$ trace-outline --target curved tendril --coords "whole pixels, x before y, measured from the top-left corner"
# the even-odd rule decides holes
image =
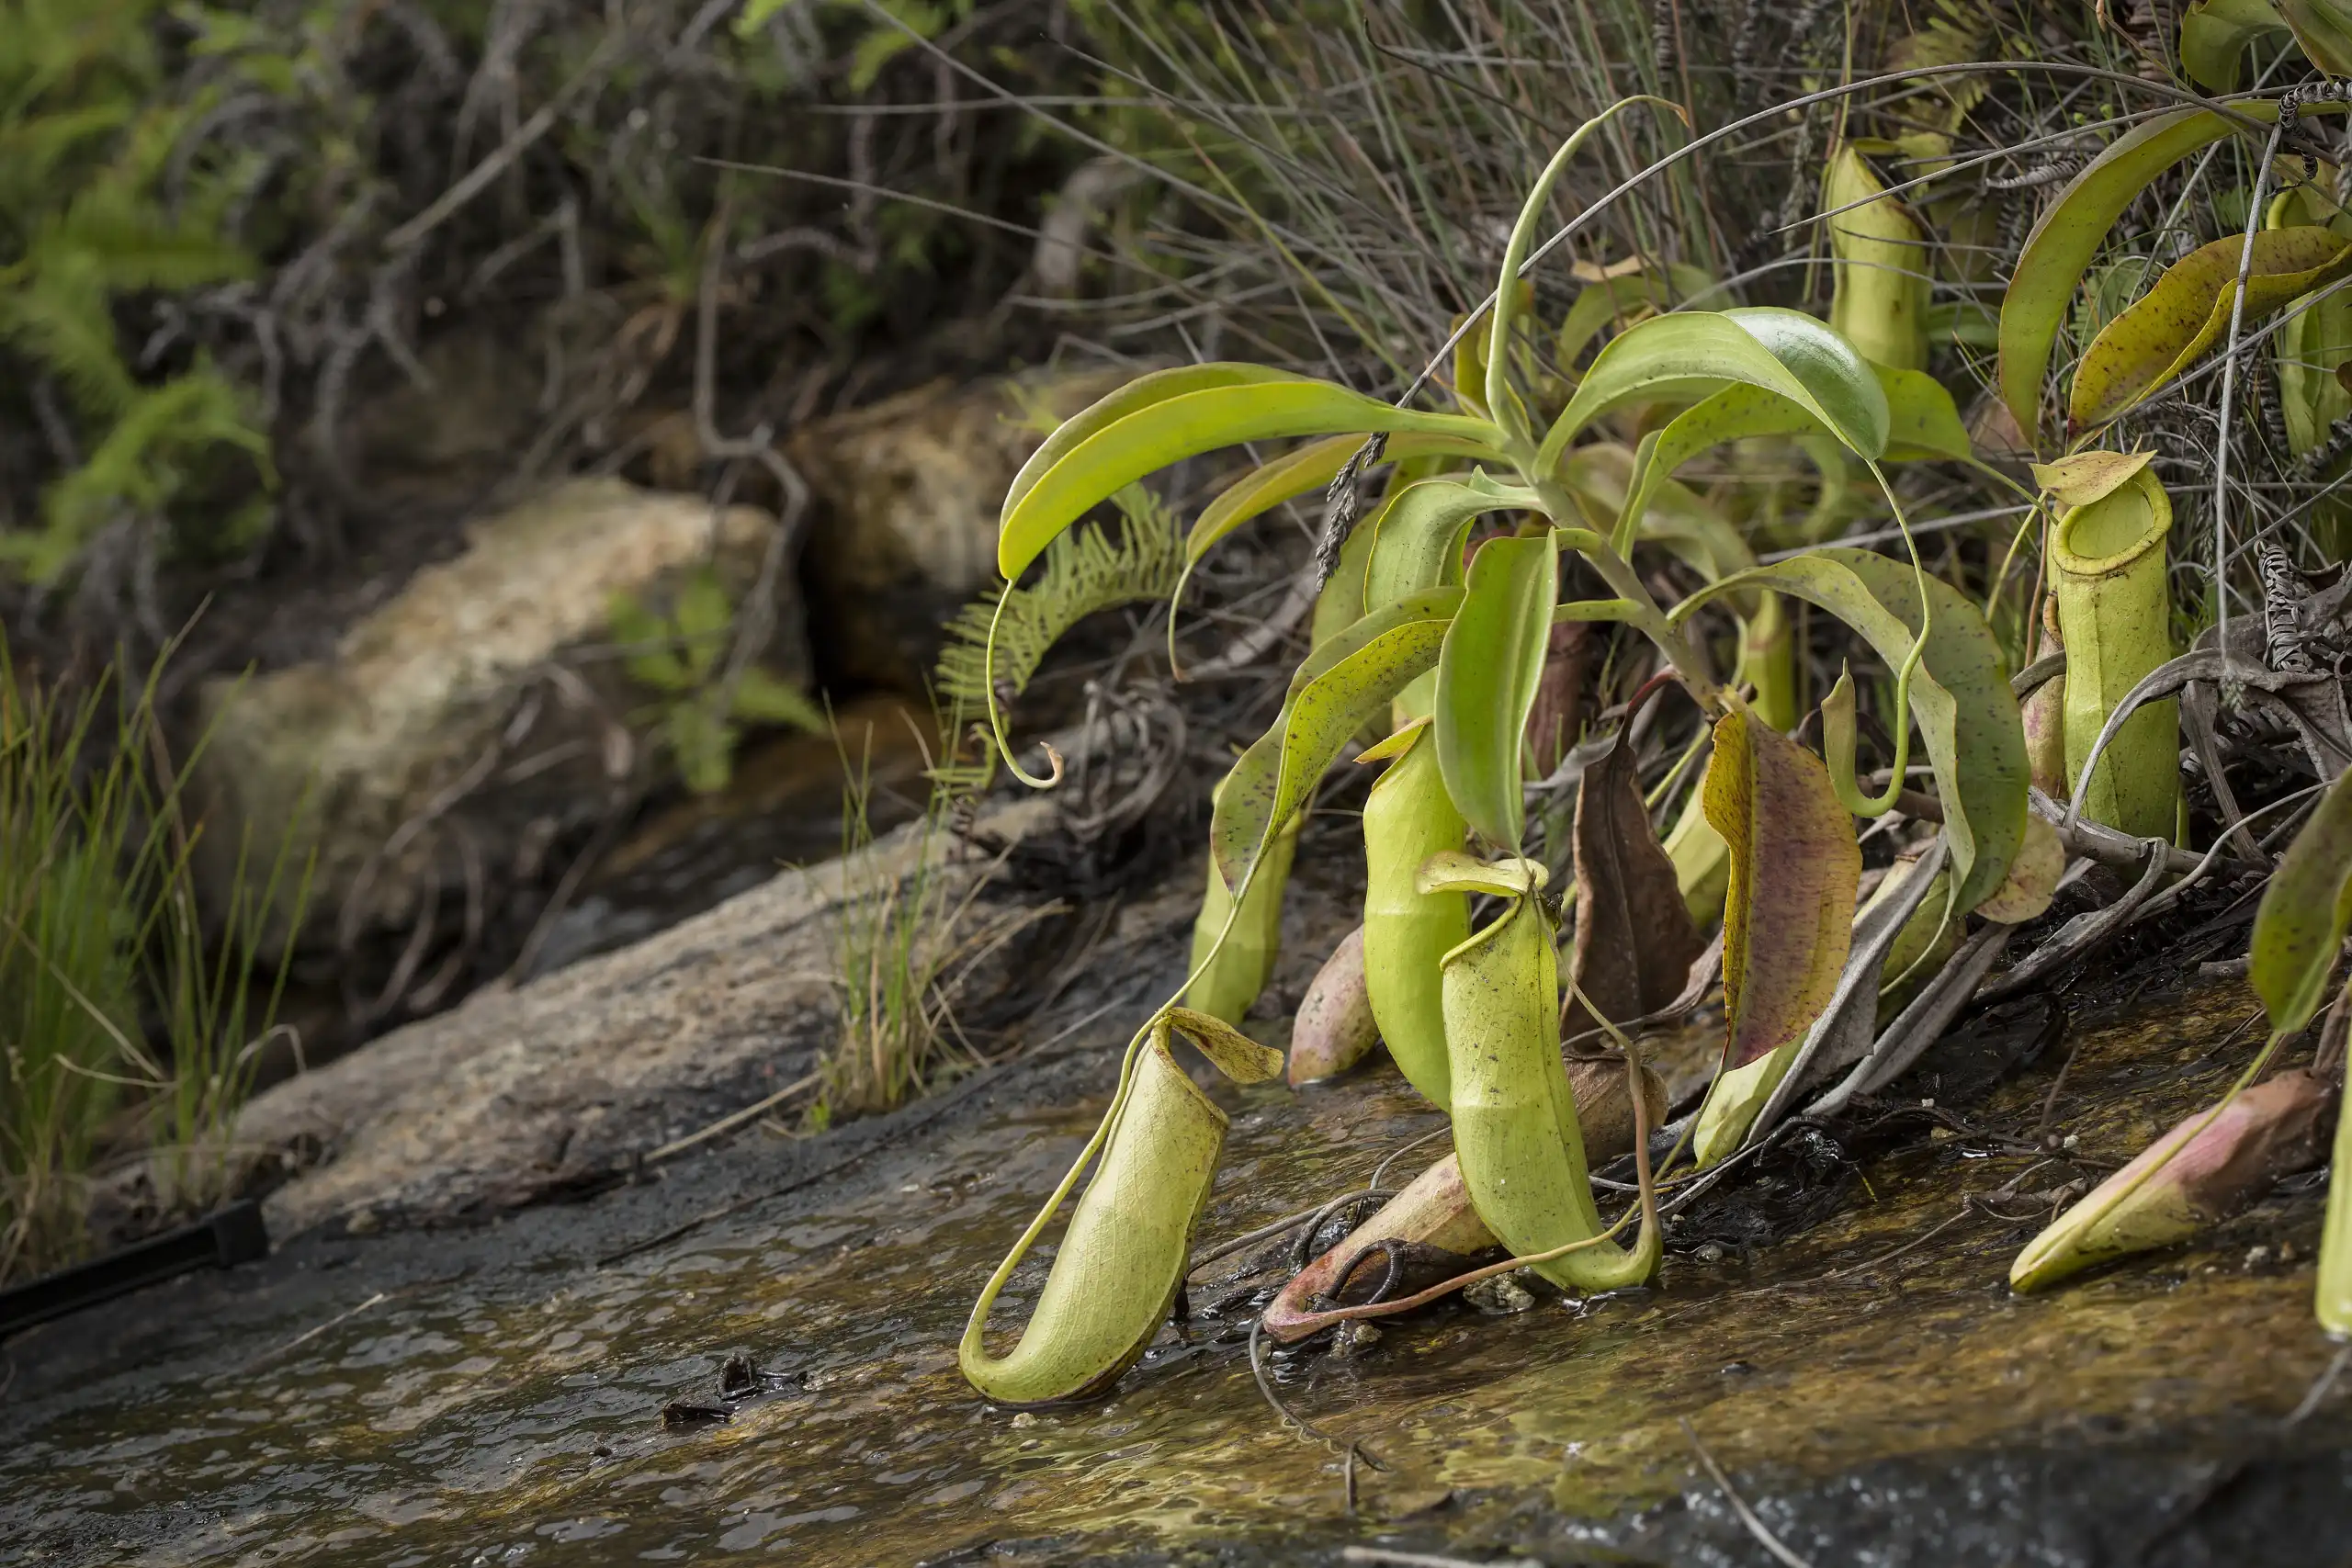
[[[1914,672],[1919,668],[1932,627],[1932,607],[1928,590],[1928,580],[1916,541],[1889,479],[1876,458],[1864,459],[1885,498],[1911,559],[1921,621],[1915,641],[1898,669],[1894,707],[1897,722],[1890,779],[1883,795],[1875,797],[1861,795],[1854,777],[1851,747],[1847,748],[1843,771],[1833,761],[1831,768],[1833,784],[1838,785],[1840,804],[1857,815],[1874,818],[1892,808],[1901,795],[1908,767],[1911,724],[1910,692]],[[1850,682],[1842,675],[1840,683],[1851,697]]]
[[[996,749],[1009,772],[1023,784],[1038,790],[1055,788],[1065,775],[1065,760],[1051,744],[1042,743],[1051,769],[1046,776],[1033,775],[1018,763],[1009,739],[994,678],[994,662],[999,627],[1005,607],[1015,589],[1008,580],[992,613],[984,652],[983,674],[984,696]]]
[[[1180,683],[1187,678],[1180,664],[1177,639],[1179,609],[1191,576],[1201,558],[1194,558],[1187,560],[1170,596],[1167,634],[1167,655],[1171,679]]]
[[[1688,127],[1688,112],[1671,100],[1650,95],[1629,95],[1602,109],[1570,133],[1534,183],[1509,237],[1500,273],[1489,332],[1485,397],[1488,416],[1515,444],[1524,444],[1533,437],[1523,411],[1511,396],[1509,378],[1510,347],[1520,314],[1515,284],[1530,258],[1534,229],[1558,179],[1588,137],[1626,108],[1644,102],[1668,109]]]

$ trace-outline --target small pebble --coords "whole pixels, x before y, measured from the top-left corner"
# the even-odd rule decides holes
[[[1527,1312],[1535,1305],[1535,1298],[1527,1289],[1508,1276],[1498,1276],[1472,1284],[1464,1291],[1464,1299],[1476,1310],[1490,1314],[1507,1314]]]
[[[1719,1244],[1713,1242],[1706,1242],[1696,1248],[1693,1255],[1697,1261],[1707,1264],[1712,1264],[1721,1261],[1725,1255],[1724,1248]]]
[[[2250,1269],[2260,1267],[2270,1260],[2271,1250],[2267,1245],[2256,1245],[2249,1249],[2245,1258],[2245,1266]]]
[[[1034,1427],[1037,1422],[1037,1417],[1033,1412],[1022,1412],[1014,1415],[1012,1418],[1010,1424],[1013,1428],[1023,1428]]]
[[[1382,1339],[1382,1332],[1377,1326],[1368,1322],[1350,1321],[1341,1324],[1337,1330],[1331,1354],[1336,1358],[1343,1359],[1360,1359]]]
[[[1730,1376],[1743,1376],[1751,1374],[1755,1370],[1752,1365],[1743,1360],[1736,1360],[1724,1365],[1721,1369],[1722,1375]]]

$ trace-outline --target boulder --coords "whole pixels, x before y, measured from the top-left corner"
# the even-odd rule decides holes
[[[929,854],[951,906],[989,863],[987,855],[910,824],[852,856],[782,874],[644,942],[515,987],[488,987],[446,1013],[409,1024],[329,1065],[263,1092],[243,1110],[234,1141],[243,1156],[265,1164],[315,1164],[269,1198],[266,1217],[275,1236],[340,1220],[362,1229],[481,1216],[611,1185],[649,1154],[808,1076],[839,1029],[840,909],[895,884]],[[977,825],[993,839],[1018,840],[1052,819],[1052,804],[1035,797],[985,814]]]
[[[943,622],[995,580],[997,519],[1005,491],[1020,467],[1044,438],[1039,425],[1064,419],[1133,378],[1134,367],[1079,372],[1035,372],[958,386],[944,381],[803,427],[786,450],[810,487],[815,505],[804,567],[813,635],[829,684],[877,685],[920,695],[938,649]]]
[[[394,596],[342,631],[330,655],[246,679],[212,679],[200,693],[207,739],[191,786],[211,827],[201,841],[206,882],[221,890],[244,829],[265,862],[288,824],[300,822],[296,850],[315,852],[310,934],[410,931],[445,895],[479,907],[482,888],[536,876],[550,844],[599,818],[634,784],[659,777],[670,760],[646,738],[660,711],[659,695],[629,680],[607,624],[616,594],[660,606],[690,574],[708,568],[735,605],[752,593],[778,525],[766,513],[738,505],[716,516],[707,501],[599,479],[564,482],[526,503],[470,525],[460,555],[417,570]],[[776,574],[775,626],[758,662],[790,682],[806,684],[809,664],[790,563]]]

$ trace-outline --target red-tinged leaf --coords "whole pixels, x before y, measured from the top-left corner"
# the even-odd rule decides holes
[[[1803,1034],[1831,999],[1848,954],[1861,860],[1849,818],[1839,804],[1825,763],[1736,708],[1718,721],[1702,796],[1706,818],[1729,846],[1730,877],[1725,913],[1724,964],[1728,1066],[1742,1066]]]

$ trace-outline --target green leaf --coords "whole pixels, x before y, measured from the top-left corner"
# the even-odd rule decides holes
[[[1741,439],[1780,435],[1836,434],[1818,418],[1792,400],[1759,386],[1743,383],[1726,387],[1681,412],[1642,446],[1638,482],[1624,494],[1612,533],[1611,545],[1622,554],[1640,534],[1640,521],[1657,498],[1657,486],[1683,465],[1711,448]],[[1973,451],[1950,393],[1925,372],[1871,366],[1889,407],[1887,457],[1892,459],[1967,458]],[[1736,570],[1727,556],[1715,576]],[[1738,565],[1751,564],[1743,544]],[[1572,470],[1581,452],[1566,459]]]
[[[2259,905],[2252,934],[2248,980],[2266,1010],[2273,1032],[2291,1033],[2307,1024],[2323,999],[2348,926],[2352,926],[2352,787],[2346,784],[2347,774],[2331,785],[2273,872]]]
[[[1541,502],[1533,492],[1521,487],[1498,483],[1480,469],[1466,479],[1437,479],[1421,480],[1399,489],[1372,519],[1373,542],[1365,575],[1363,605],[1370,610],[1419,592],[1462,581],[1464,547],[1473,520],[1486,513],[1508,509],[1538,510]]]
[[[1999,333],[1999,386],[2003,399],[2030,440],[2038,433],[2041,393],[2058,331],[2088,266],[2134,198],[2177,163],[2228,135],[2263,130],[2277,118],[2276,103],[2250,100],[2233,105],[2233,116],[2196,108],[2177,110],[2151,119],[2127,132],[2068,182],[2029,235],[2003,299]]]
[[[1010,492],[1000,523],[999,566],[1007,581],[1016,581],[1043,550],[1085,512],[1125,485],[1184,458],[1243,442],[1347,432],[1413,432],[1481,439],[1492,429],[1484,421],[1398,408],[1323,381],[1263,373],[1244,384],[1215,385],[1160,397],[1106,422],[1094,421],[1100,403],[1071,423],[1088,422],[1091,429],[1024,485],[1035,459]]]
[[[1612,323],[1623,327],[1629,317],[1667,312],[1679,299],[1693,297],[1711,285],[1703,272],[1677,264],[1668,264],[1665,278],[1645,272],[1607,278],[1581,288],[1564,317],[1555,344],[1559,369],[1574,375],[1574,364],[1595,336]]]
[[[1775,308],[1752,308],[1717,312],[1686,311],[1653,318],[1628,330],[1601,351],[1547,436],[1538,456],[1536,472],[1553,471],[1573,437],[1605,412],[1632,402],[1696,401],[1732,383],[1750,384],[1790,399],[1854,450],[1872,459],[1885,453],[1890,414],[1882,384],[1858,353],[1823,323],[1800,312]]]
[[[1449,625],[1464,598],[1461,589],[1442,589],[1389,605],[1366,616],[1312,652],[1295,675],[1286,702],[1272,726],[1238,761],[1216,798],[1210,834],[1216,865],[1228,888],[1240,887],[1274,836],[1301,808],[1343,745],[1405,685],[1436,663]]]
[[[1735,1070],[1800,1037],[1832,999],[1849,951],[1861,859],[1849,817],[1838,801],[1823,761],[1736,707],[1718,721],[1702,795],[1707,820],[1729,847],[1730,879],[1724,927],[1724,980],[1727,1032],[1725,1066]]]
[[[2025,835],[2029,771],[2019,711],[1997,642],[1976,607],[1948,584],[1929,577],[1930,628],[1919,667],[1911,677],[1910,705],[1923,733],[1942,803],[1954,874],[1951,912],[1966,913],[2000,886]],[[1857,630],[1890,667],[1899,666],[1916,642],[1920,614],[1915,578],[1909,565],[1856,548],[1826,547],[1798,558],[1744,571],[1702,592],[1674,610],[1678,620],[1713,595],[1745,587],[1765,587],[1811,602]]]
[[[1112,424],[1157,402],[1200,390],[1295,380],[1292,375],[1250,363],[1216,362],[1167,368],[1148,373],[1107,394],[1054,428],[1016,474],[1003,501],[1003,510],[1009,513],[1047,471],[1071,452]]]
[[[1444,637],[1438,675],[1435,736],[1440,767],[1449,793],[1470,827],[1498,846],[1518,851],[1524,826],[1521,754],[1526,726],[1543,671],[1558,581],[1557,548],[1548,532],[1535,536],[1491,538],[1481,547],[1469,566],[1465,596]]]
[[[1188,569],[1204,557],[1209,548],[1236,529],[1278,505],[1327,488],[1349,458],[1364,444],[1361,435],[1346,434],[1307,444],[1255,468],[1218,494],[1203,511],[1187,538],[1185,549]],[[1487,446],[1457,437],[1405,434],[1390,440],[1384,455],[1385,463],[1439,455],[1503,462],[1502,454]]]
[[[1941,459],[1965,460],[1973,456],[1973,446],[1950,392],[1926,372],[1874,367],[1890,410],[1886,458],[1896,462]]]
[[[1664,432],[1645,439],[1642,449],[1633,452],[1617,443],[1592,443],[1576,449],[1560,468],[1560,481],[1595,521],[1605,524],[1614,517],[1620,529],[1631,529],[1614,543],[1621,555],[1636,540],[1665,547],[1710,583],[1755,564],[1753,553],[1736,529],[1698,493],[1657,472],[1662,464],[1651,466],[1646,495],[1636,510],[1632,492],[1633,480],[1656,445],[1664,445]]]
[[[2352,74],[2352,10],[2340,0],[2277,0],[2278,7],[2306,58],[2327,76],[2340,78]]]
[[[2178,42],[2181,66],[2195,83],[2211,92],[2229,93],[2238,90],[2244,51],[2268,36],[2289,34],[2289,27],[2271,0],[2193,0],[2181,20]]]
[[[2076,369],[2069,401],[2069,428],[2076,433],[2106,423],[2170,383],[2220,340],[2230,325],[2245,239],[2234,235],[2202,246],[2165,271],[2143,298],[2098,333]],[[2244,319],[2250,325],[2301,296],[2352,272],[2352,243],[2324,227],[2301,226],[2256,231],[2245,296]]]

